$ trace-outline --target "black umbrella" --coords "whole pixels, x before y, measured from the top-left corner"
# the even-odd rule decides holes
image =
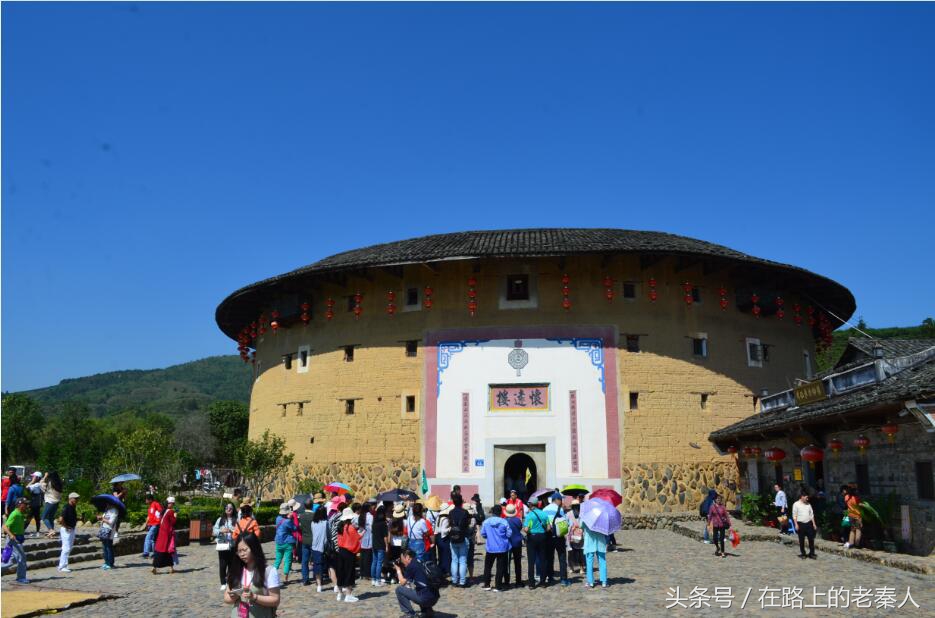
[[[412,491],[399,488],[396,488],[382,493],[376,496],[377,501],[390,502],[396,502],[408,500],[418,500],[418,495]]]
[[[118,509],[120,517],[126,517],[126,507],[122,501],[112,494],[101,494],[91,498],[90,501],[98,510],[104,511],[111,507],[115,507]]]
[[[293,499],[298,503],[304,507],[307,501],[311,501],[313,498],[312,494],[307,493],[303,494],[294,495]]]

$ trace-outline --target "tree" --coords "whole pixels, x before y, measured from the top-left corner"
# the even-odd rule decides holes
[[[157,481],[158,485],[167,485],[163,473],[167,461],[178,458],[178,451],[173,447],[171,435],[156,429],[139,428],[128,434],[121,435],[114,443],[104,462],[104,470],[107,476],[125,473],[132,473],[140,475],[144,481]],[[178,479],[168,479],[169,484]]]
[[[173,440],[176,448],[189,454],[193,462],[200,466],[215,460],[216,440],[211,431],[209,420],[203,412],[199,412],[184,418],[177,424],[174,431]]]
[[[86,479],[96,484],[101,478],[103,472],[101,464],[114,438],[103,423],[90,417],[88,406],[80,402],[65,402],[60,407],[54,421],[47,425],[40,440],[38,462],[42,469],[57,470],[66,481],[70,479]]]
[[[277,476],[284,473],[293,462],[294,454],[285,452],[285,440],[277,435],[272,434],[267,429],[258,440],[246,440],[239,450],[239,462],[246,486],[259,502]]]
[[[35,464],[39,449],[38,439],[44,427],[45,421],[40,405],[25,394],[4,394],[2,398],[2,415],[0,419],[2,426],[2,440],[0,440],[0,456],[5,464]]]
[[[220,463],[232,464],[238,452],[247,440],[249,421],[249,411],[247,405],[238,401],[217,401],[208,406],[208,419],[210,423],[210,430],[217,442],[217,457]]]
[[[922,321],[922,334],[924,338],[935,338],[935,319],[928,317]]]

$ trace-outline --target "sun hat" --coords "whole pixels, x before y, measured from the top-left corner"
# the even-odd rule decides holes
[[[74,498],[79,498],[80,496],[79,494],[75,492],[71,492],[68,496],[69,499]]]
[[[176,498],[172,496],[168,496],[170,497],[167,497],[167,503],[174,503],[176,502]]]
[[[303,507],[303,505],[297,502],[296,502],[291,506],[291,510],[294,512],[301,510]]]
[[[527,502],[528,505],[534,507],[538,506],[538,500],[535,498],[530,498]]]
[[[246,506],[250,507],[254,506],[254,498],[251,496],[247,496],[241,501],[240,506],[242,507]]]
[[[511,503],[506,506],[506,508],[505,512],[507,516],[511,516],[511,517],[516,515],[516,509],[515,505]]]
[[[38,471],[33,471],[31,475],[32,477],[36,477],[40,478],[42,477],[42,473],[41,472],[37,470]]]
[[[402,504],[398,504],[394,506],[392,516],[398,519],[405,518],[406,514],[406,507]]]
[[[285,502],[280,504],[279,509],[279,514],[281,515],[285,515],[289,514],[291,511],[291,509],[287,502],[286,504]]]
[[[352,509],[349,506],[342,511],[342,513],[340,517],[340,521],[346,521],[353,520],[356,516]]]
[[[505,498],[501,498],[499,502],[502,505],[506,505],[507,503],[507,499]]]
[[[434,495],[430,495],[423,501],[425,508],[432,511],[439,511],[442,505],[441,500],[438,496]]]
[[[454,505],[452,504],[445,504],[438,513],[439,516],[444,516],[449,515],[452,510],[454,509]]]

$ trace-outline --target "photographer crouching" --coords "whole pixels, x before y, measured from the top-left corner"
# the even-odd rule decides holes
[[[431,570],[432,568],[419,561],[412,550],[403,550],[398,561],[394,561],[394,565],[400,585],[396,588],[396,595],[402,612],[407,615],[412,616],[418,615],[411,604],[415,602],[420,608],[420,616],[430,616],[434,614],[432,608],[438,601],[440,597],[438,585],[438,574]],[[412,587],[408,587],[411,582]]]

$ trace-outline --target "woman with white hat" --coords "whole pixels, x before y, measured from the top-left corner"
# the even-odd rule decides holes
[[[350,603],[357,602],[358,598],[352,594],[356,579],[356,558],[360,551],[361,536],[353,524],[355,516],[352,508],[348,507],[343,510],[338,523],[338,565],[336,569],[338,591],[336,600]]]

